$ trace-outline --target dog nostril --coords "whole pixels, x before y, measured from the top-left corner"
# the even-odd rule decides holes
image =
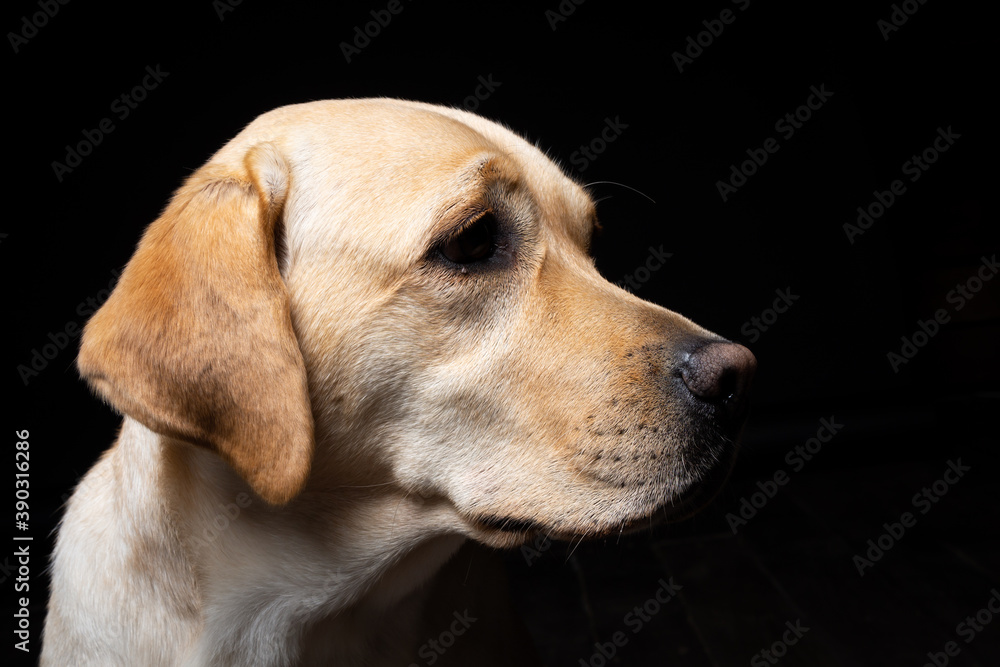
[[[710,342],[690,352],[680,369],[682,379],[690,392],[695,396],[709,402],[723,403],[731,412],[738,412],[745,400],[749,386],[756,368],[756,358],[745,346],[728,342]]]
[[[722,398],[724,400],[731,400],[737,397],[740,392],[740,376],[739,372],[730,368],[726,368],[723,372],[718,381],[714,397]]]

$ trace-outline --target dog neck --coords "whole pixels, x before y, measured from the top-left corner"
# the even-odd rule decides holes
[[[358,628],[411,627],[421,611],[424,585],[455,552],[465,538],[440,531],[446,509],[383,486],[325,486],[321,489],[308,488],[285,507],[268,506],[213,452],[157,435],[127,417],[111,457],[128,509],[122,534],[157,531],[136,543],[177,540],[181,548],[173,550],[178,568],[187,572],[187,585],[173,593],[200,616],[194,640],[195,656],[207,664],[283,664],[292,656],[303,659],[303,644],[324,644],[319,651],[325,656],[360,656],[352,645],[363,646],[378,638],[364,637]],[[159,489],[159,497],[142,497],[141,489]],[[381,618],[379,624],[360,622],[368,618]],[[134,483],[137,476],[151,477],[140,484]],[[400,616],[398,624],[385,621]]]

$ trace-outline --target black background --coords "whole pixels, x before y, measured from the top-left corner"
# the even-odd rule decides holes
[[[76,339],[25,381],[22,369],[69,324],[83,325],[86,299],[100,297],[175,187],[256,115],[280,105],[324,98],[391,96],[459,106],[467,102],[537,143],[594,191],[604,229],[593,248],[600,269],[615,282],[644,264],[652,246],[673,254],[637,292],[753,349],[760,363],[745,450],[734,484],[770,476],[790,448],[814,434],[821,417],[835,416],[845,427],[815,466],[836,473],[878,463],[930,461],[934,470],[963,451],[985,487],[995,464],[1000,291],[992,280],[959,312],[946,297],[997,251],[994,73],[986,70],[987,41],[996,36],[983,8],[928,1],[886,38],[878,24],[895,11],[888,1],[845,10],[836,3],[697,2],[657,8],[588,0],[552,23],[559,1],[522,6],[408,2],[349,63],[341,49],[387,2],[295,6],[248,0],[222,13],[220,3],[146,5],[70,2],[33,33],[23,25],[40,7],[20,0],[4,9],[3,31],[33,35],[15,51],[7,37],[6,207],[0,249],[6,279],[7,431],[31,430],[33,629],[40,630],[43,608],[43,553],[67,492],[113,438],[118,418],[91,396],[73,369]],[[958,525],[984,556],[998,556],[995,497],[988,492],[942,511],[937,522]],[[897,178],[907,190],[852,244],[842,228]],[[886,358],[941,307],[952,317],[897,373]],[[716,186],[770,136],[781,146],[726,202]],[[60,182],[51,166],[108,116],[116,127]],[[871,488],[844,488],[845,495],[872,495],[868,536],[908,505],[909,491],[881,502],[876,481]],[[915,183],[901,165],[932,144],[940,127],[960,136]],[[169,73],[125,119],[117,118],[111,102],[143,81],[147,66]],[[789,139],[774,129],[776,121],[806,102],[814,85],[833,93]],[[727,8],[736,18],[680,72],[673,58]],[[788,290],[799,299],[759,336],[743,326],[772,305],[777,290]],[[581,172],[580,148],[600,136],[608,118],[624,128]],[[734,510],[740,495],[725,495],[710,530],[728,531],[722,514]],[[937,643],[894,648],[912,665]],[[976,640],[982,655],[996,655],[997,626]],[[499,82],[485,100],[473,100],[480,78]],[[987,579],[998,580],[995,561],[977,560]],[[552,593],[547,602],[553,609],[576,604]],[[552,664],[576,664],[576,653],[552,658]],[[13,597],[7,568],[3,590]],[[937,535],[928,522],[923,540]],[[945,617],[942,637],[955,625]]]

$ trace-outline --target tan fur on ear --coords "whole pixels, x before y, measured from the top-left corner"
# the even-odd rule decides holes
[[[238,169],[209,164],[191,177],[176,194],[164,213],[148,228],[109,299],[86,325],[77,364],[92,388],[121,411],[159,433],[215,449],[268,503],[284,504],[302,488],[309,471],[313,448],[313,426],[304,363],[291,324],[288,296],[276,263],[274,231],[288,190],[288,164],[272,144],[263,143],[251,149]]]

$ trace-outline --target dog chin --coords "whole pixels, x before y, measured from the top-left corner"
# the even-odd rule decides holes
[[[696,514],[709,504],[720,492],[731,473],[735,460],[735,445],[731,445],[719,461],[704,473],[691,475],[683,490],[659,501],[651,500],[629,503],[629,508],[619,513],[612,513],[598,521],[579,522],[571,519],[522,518],[498,515],[465,516],[469,537],[494,548],[513,548],[532,541],[541,536],[551,539],[570,542],[598,539],[648,530],[660,524],[680,522]]]

